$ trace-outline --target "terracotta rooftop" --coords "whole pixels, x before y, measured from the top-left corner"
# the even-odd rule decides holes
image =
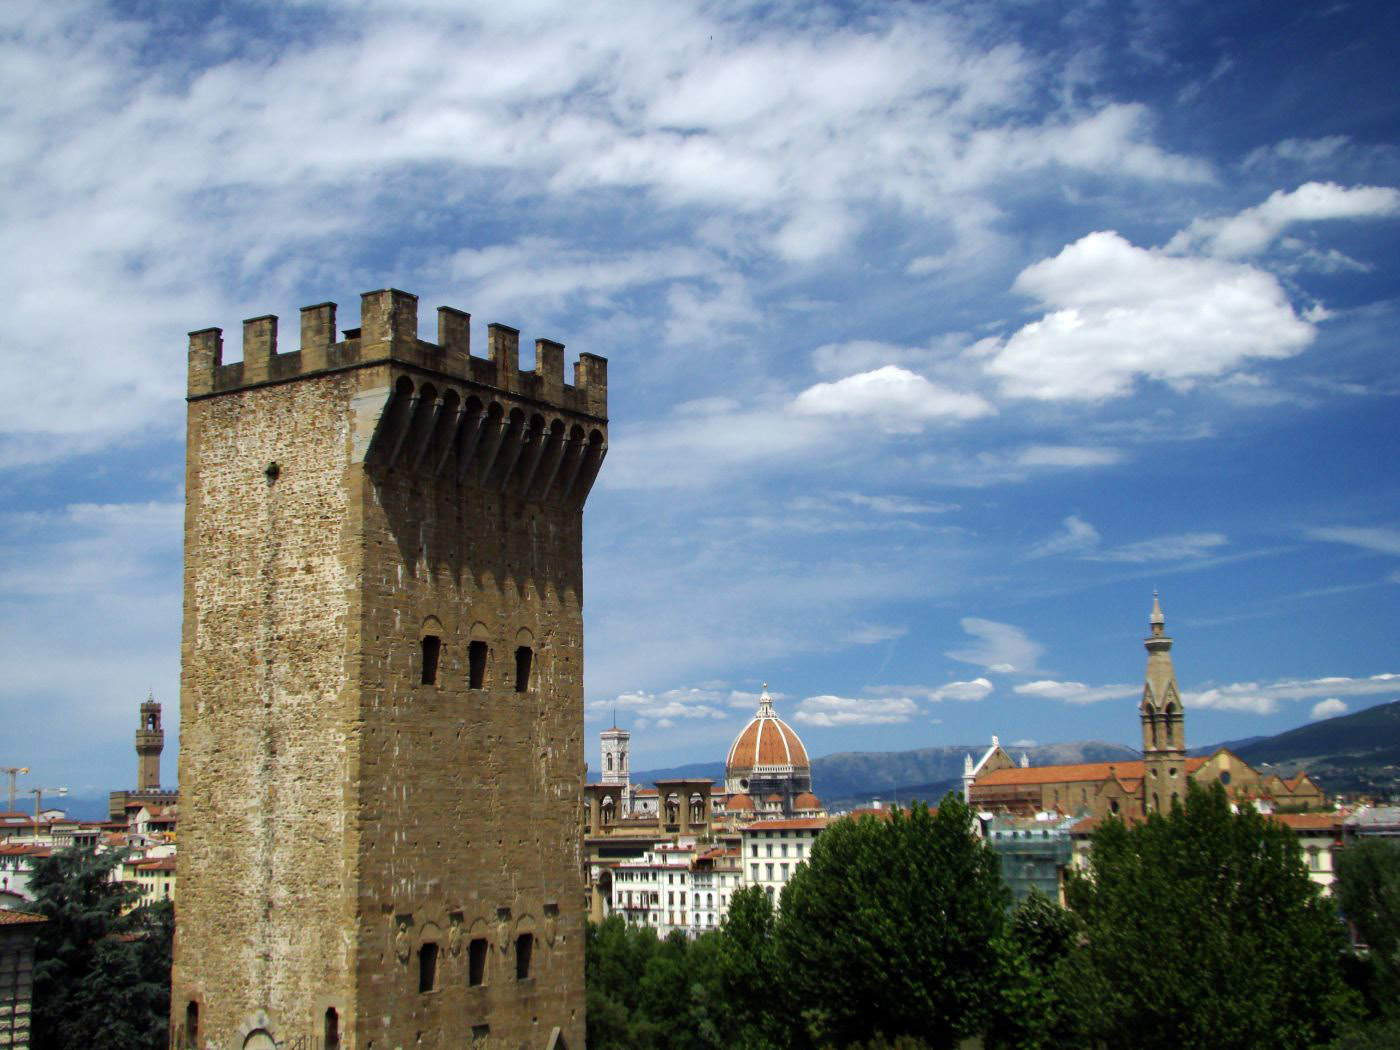
[[[1103,782],[1116,775],[1120,781],[1139,780],[1144,776],[1144,764],[1142,760],[1115,762],[1019,767],[997,770],[978,777],[973,788],[984,786],[1028,785],[1054,783]],[[1184,760],[1187,774],[1194,773],[1206,764],[1207,757],[1189,757]]]
[[[1348,814],[1343,812],[1329,812],[1327,813],[1294,813],[1287,814],[1277,813],[1271,815],[1272,819],[1289,827],[1296,831],[1341,831]]]
[[[0,926],[13,925],[22,925],[42,923],[48,921],[44,916],[30,913],[4,909],[0,909]]]
[[[812,818],[798,818],[767,820],[759,821],[744,826],[741,830],[746,831],[789,830],[821,830],[827,828],[831,818],[819,817]]]

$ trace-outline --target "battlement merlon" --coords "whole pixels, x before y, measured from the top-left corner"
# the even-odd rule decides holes
[[[323,373],[359,368],[391,361],[458,380],[488,387],[600,419],[607,418],[607,359],[583,352],[575,363],[572,385],[564,381],[564,345],[548,339],[535,340],[535,368],[523,372],[519,367],[519,330],[500,324],[489,324],[486,358],[470,356],[470,315],[453,307],[439,307],[437,343],[418,338],[418,296],[392,288],[362,294],[360,327],[343,330],[343,339],[336,341],[336,303],[326,302],[301,308],[299,349],[279,353],[277,316],[264,315],[243,322],[243,361],[223,363],[223,329],[209,328],[189,333],[188,399],[193,400]]]

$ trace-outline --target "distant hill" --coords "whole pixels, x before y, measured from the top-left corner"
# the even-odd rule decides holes
[[[1393,701],[1356,712],[1304,726],[1231,749],[1254,766],[1288,775],[1304,769],[1329,794],[1362,794],[1380,797],[1400,797],[1400,701]]]

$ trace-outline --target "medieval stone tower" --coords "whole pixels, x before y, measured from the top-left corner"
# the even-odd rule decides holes
[[[182,685],[180,900],[173,971],[172,1030],[183,1045],[239,1050],[287,1045],[329,1050],[484,1047],[583,1047],[584,900],[578,836],[582,768],[582,508],[606,451],[606,360],[584,353],[566,385],[562,344],[538,339],[533,370],[520,371],[516,330],[492,324],[485,358],[470,355],[468,315],[441,307],[436,343],[418,339],[416,296],[388,289],[362,295],[360,326],[337,335],[334,303],[302,309],[299,348],[279,353],[276,316],[244,322],[242,362],[224,364],[218,328],[190,334]]]
[[[160,790],[160,763],[164,740],[164,735],[161,723],[161,705],[154,701],[153,695],[148,695],[148,699],[140,705],[141,724],[135,735],[135,745],[138,758],[138,771],[137,792],[152,792]]]
[[[1185,796],[1186,758],[1182,702],[1180,697],[1170,653],[1173,640],[1164,634],[1164,617],[1155,591],[1150,620],[1150,635],[1144,642],[1148,657],[1143,698],[1140,706],[1143,740],[1144,772],[1142,790],[1144,812],[1168,811],[1173,800]]]

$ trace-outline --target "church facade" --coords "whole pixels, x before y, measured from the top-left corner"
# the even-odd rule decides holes
[[[964,798],[978,810],[1022,815],[1053,813],[1141,819],[1149,813],[1164,811],[1184,797],[1188,780],[1201,785],[1219,782],[1233,799],[1270,802],[1275,808],[1304,809],[1321,807],[1326,802],[1322,790],[1303,772],[1290,779],[1257,770],[1225,747],[1208,756],[1189,756],[1186,749],[1183,706],[1171,658],[1172,638],[1165,634],[1165,621],[1158,598],[1154,596],[1148,636],[1143,643],[1148,655],[1143,693],[1139,706],[1143,758],[1131,761],[1022,767],[995,741],[976,763],[969,757],[964,778]]]

